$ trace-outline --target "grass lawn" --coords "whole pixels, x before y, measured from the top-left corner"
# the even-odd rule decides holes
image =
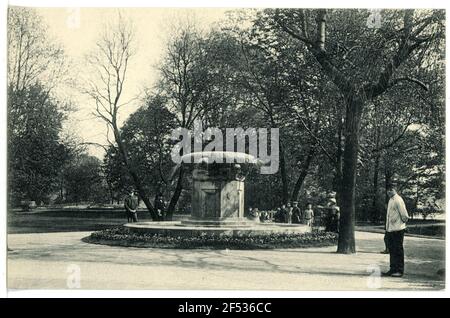
[[[432,237],[441,239],[445,238],[445,219],[429,219],[425,220],[421,219],[413,219],[408,221],[407,226],[407,230],[406,234],[419,235]],[[384,233],[384,224],[374,224],[367,222],[357,222],[356,230],[362,231]]]
[[[58,232],[85,231],[96,231],[110,228],[127,222],[124,210],[120,209],[107,209],[103,210],[97,209],[71,210],[65,208],[60,210],[55,210],[27,212],[11,211],[8,212],[8,233],[12,234],[19,233],[35,233]],[[436,237],[444,237],[445,233],[445,220],[435,219],[424,220],[420,218],[408,221],[408,233]],[[370,229],[383,230],[384,224],[375,225],[364,222],[358,222],[358,228],[361,230]],[[152,221],[149,212],[145,210],[139,210],[138,215],[139,221]],[[174,216],[175,220],[178,217]]]
[[[21,212],[9,211],[8,216],[8,234],[23,233],[35,233],[58,232],[85,231],[93,231],[100,230],[123,224],[127,222],[124,210],[108,210],[110,211],[94,210],[68,211],[61,210],[53,210],[51,211],[27,213]],[[140,221],[152,221],[149,212],[145,211],[138,211],[138,217]]]

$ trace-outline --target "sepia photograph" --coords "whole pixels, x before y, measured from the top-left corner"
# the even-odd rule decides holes
[[[295,291],[445,291],[445,238],[446,226],[445,195],[446,9],[433,8],[321,8],[276,6],[268,7],[130,7],[122,0],[123,7],[43,7],[10,3],[7,8],[6,32],[5,161],[6,276],[7,292],[30,290]],[[187,302],[180,312],[194,310]]]

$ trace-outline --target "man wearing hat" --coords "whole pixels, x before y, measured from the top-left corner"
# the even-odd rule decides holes
[[[296,201],[293,202],[292,217],[292,223],[295,223],[300,224],[302,220],[301,212],[298,206],[298,202]]]
[[[328,201],[327,206],[329,210],[328,220],[326,228],[326,231],[334,232],[338,232],[339,230],[339,226],[340,210],[334,197],[330,197]]]
[[[124,206],[126,211],[127,217],[128,222],[137,222],[138,220],[137,215],[138,199],[133,190],[131,190],[129,196],[126,197],[124,202]]]

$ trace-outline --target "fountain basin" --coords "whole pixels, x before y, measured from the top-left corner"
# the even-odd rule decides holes
[[[219,235],[224,236],[256,236],[276,234],[299,234],[311,232],[311,228],[307,225],[299,224],[267,223],[260,223],[249,221],[239,222],[239,226],[236,224],[228,224],[224,220],[218,224],[190,224],[185,221],[170,221],[165,222],[142,222],[130,223],[123,225],[132,232],[143,234],[157,234],[171,236],[184,236],[188,237],[193,236],[215,236]]]

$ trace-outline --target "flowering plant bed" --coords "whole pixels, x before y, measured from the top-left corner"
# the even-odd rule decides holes
[[[188,249],[197,249],[201,248],[212,249],[264,249],[287,248],[296,248],[319,247],[336,245],[337,241],[337,234],[329,232],[322,232],[286,234],[275,233],[263,235],[242,235],[236,236],[214,235],[180,236],[173,236],[157,234],[143,233],[135,233],[121,226],[113,228],[94,232],[89,236],[83,239],[85,242],[97,244],[132,247],[163,248]]]

